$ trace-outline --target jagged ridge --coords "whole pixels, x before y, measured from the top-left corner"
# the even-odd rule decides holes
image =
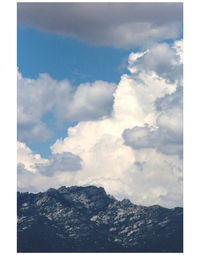
[[[127,199],[120,201],[109,195],[107,195],[104,189],[93,186],[81,187],[74,186],[68,187],[62,187],[56,190],[51,188],[45,192],[36,194],[28,193],[17,193],[18,217],[18,252],[182,252],[183,248],[183,208],[168,209],[157,205],[148,207],[133,204]]]

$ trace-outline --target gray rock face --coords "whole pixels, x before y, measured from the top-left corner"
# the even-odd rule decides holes
[[[158,206],[154,206],[146,207],[133,204],[127,199],[120,201],[106,194],[105,190],[94,186],[82,187],[63,187],[56,189],[51,188],[45,192],[36,194],[26,193],[18,193],[18,252],[182,252],[183,248],[183,209],[179,208],[169,209]]]

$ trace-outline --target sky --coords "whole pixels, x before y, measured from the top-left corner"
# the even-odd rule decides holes
[[[90,185],[103,186],[107,192],[119,199],[128,198],[135,204],[150,205],[157,204],[168,207],[182,206],[183,200],[183,126],[182,122],[183,110],[183,87],[182,74],[183,62],[182,3],[49,3],[18,3],[17,66],[18,64],[17,91],[18,150],[18,190],[33,192],[43,191],[51,187],[79,185]]]

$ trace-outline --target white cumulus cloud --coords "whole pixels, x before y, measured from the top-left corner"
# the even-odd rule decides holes
[[[91,119],[98,119],[110,114],[114,100],[113,96],[116,86],[114,83],[109,83],[102,81],[96,81],[93,83],[85,83],[75,87],[69,81],[65,80],[59,82],[53,79],[47,74],[40,74],[37,79],[22,78],[22,74],[18,73],[18,115],[17,113],[18,121],[18,139],[23,142],[26,142],[32,140],[45,141],[51,137],[52,133],[42,120],[43,114],[50,112],[55,116],[56,120],[63,122],[67,121],[69,122],[90,120]]]
[[[35,168],[35,164],[43,164],[48,162],[48,160],[46,159],[41,158],[40,154],[33,154],[30,148],[25,144],[21,142],[17,142],[17,160],[19,164],[23,164],[25,169],[30,172],[37,172],[37,169]]]
[[[75,155],[70,152],[66,152],[59,154],[55,154],[51,155],[47,160],[47,158],[43,158],[38,154],[33,153],[29,147],[25,143],[17,142],[17,163],[18,161],[17,170],[17,183],[19,191],[31,191],[36,192],[34,191],[44,190],[50,187],[54,186],[58,187],[62,185],[66,182],[66,177],[69,181],[72,179],[73,173],[82,169],[81,162],[81,158]],[[71,174],[70,176],[69,171]]]

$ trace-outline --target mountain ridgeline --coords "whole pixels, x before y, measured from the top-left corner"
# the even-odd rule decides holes
[[[183,209],[179,207],[172,209],[163,208],[157,205],[147,207],[133,204],[127,199],[120,201],[109,195],[107,195],[104,189],[93,186],[81,187],[74,186],[68,187],[62,187],[56,190],[52,188],[46,191],[35,194],[18,192],[17,197],[17,212],[18,216],[17,239],[17,248],[18,252],[183,252]]]

